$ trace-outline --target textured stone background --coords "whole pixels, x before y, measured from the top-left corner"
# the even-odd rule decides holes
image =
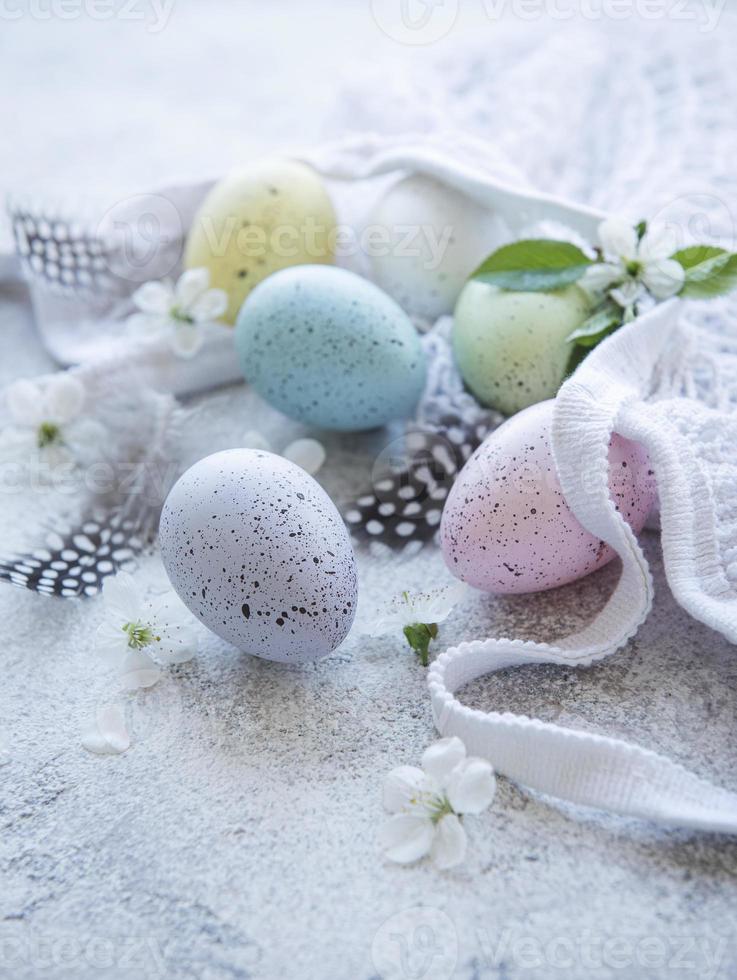
[[[6,763],[0,770],[0,976],[11,978],[351,978],[480,978],[729,977],[737,970],[735,923],[737,845],[728,839],[674,831],[565,806],[526,794],[502,779],[491,811],[467,822],[471,844],[466,865],[452,873],[384,865],[376,854],[381,779],[391,765],[416,762],[433,735],[423,672],[399,640],[364,640],[355,635],[321,664],[296,672],[241,655],[211,636],[196,661],[173,671],[158,687],[130,699],[127,708],[134,744],[124,756],[100,759],[80,749],[80,731],[114,687],[92,651],[92,635],[102,613],[97,603],[58,603],[0,585],[0,742]],[[6,79],[0,99],[4,153],[3,190],[36,184],[78,191],[151,184],[177,170],[221,170],[221,156],[335,132],[335,94],[351,74],[351,51],[359,39],[364,58],[416,58],[366,26],[366,4],[241,4],[237,20],[226,0],[198,5],[181,0],[166,30],[152,37],[137,24],[20,20],[0,24],[0,63]],[[657,538],[647,536],[657,589],[656,609],[633,643],[613,658],[592,669],[524,668],[473,684],[467,700],[637,740],[734,789],[737,665],[733,647],[677,608],[664,581]],[[493,633],[552,639],[589,618],[606,599],[618,571],[613,566],[577,585],[527,599],[474,598],[442,628],[443,645]],[[186,436],[191,457],[236,443],[244,430],[263,427],[278,445],[298,434],[241,386],[203,398],[200,425]],[[0,382],[45,371],[51,366],[37,341],[23,289],[2,283]],[[438,580],[444,574],[437,554],[428,552],[403,565],[388,566],[360,557],[362,617],[383,592]],[[370,464],[382,436],[358,441],[333,439],[321,480],[336,498],[346,494]],[[35,523],[26,500],[5,494],[0,509],[3,538]],[[154,558],[140,572],[158,574]]]

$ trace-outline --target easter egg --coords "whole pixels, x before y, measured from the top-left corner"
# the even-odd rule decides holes
[[[190,467],[171,489],[162,512],[159,536],[163,561],[172,586],[193,614],[215,633],[243,651],[265,659],[297,664],[324,656],[334,650],[347,635],[355,615],[357,596],[356,567],[348,533],[332,501],[318,483],[298,466],[274,454],[258,450],[235,449],[212,454]]]
[[[279,272],[259,285],[245,302],[237,320],[235,343],[245,378],[265,400],[290,417],[324,429],[355,431],[381,426],[392,419],[410,416],[420,398],[426,379],[425,357],[418,333],[400,307],[372,283],[347,270],[324,266],[304,266]]]
[[[442,315],[451,313],[466,280],[484,259],[507,239],[509,234],[500,218],[467,196],[428,176],[416,174],[400,180],[390,188],[370,213],[367,228],[373,238],[367,239],[373,279],[408,312],[432,321]]]
[[[553,401],[545,401],[522,411],[490,434],[465,465],[451,489],[441,519],[441,546],[446,564],[454,575],[476,588],[493,593],[525,593],[549,589],[579,579],[610,561],[615,556],[611,548],[582,527],[566,504],[558,478],[551,449]],[[609,487],[620,513],[636,533],[641,530],[655,499],[656,489],[647,454],[641,446],[614,434],[609,446]]]
[[[565,338],[588,317],[590,310],[589,302],[583,291],[575,285],[549,292],[521,292],[507,291],[472,279],[463,289],[455,309],[452,339],[454,355],[460,372],[467,386],[481,402],[506,414],[512,414],[530,405],[554,396],[565,376],[572,348]]]
[[[245,298],[258,283],[279,269],[307,263],[331,263],[334,257],[336,217],[330,198],[319,176],[310,167],[294,161],[265,160],[232,174],[215,185],[205,198],[196,214],[188,235],[184,258],[186,268],[205,267],[210,271],[211,285],[226,291],[230,303],[224,319],[233,324]]]

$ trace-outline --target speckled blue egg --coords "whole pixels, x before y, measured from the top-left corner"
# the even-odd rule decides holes
[[[257,286],[243,304],[237,320],[235,341],[244,375],[260,395],[280,411],[304,423],[326,429],[342,431],[359,431],[380,426],[391,420],[411,416],[423,390],[426,377],[425,357],[418,334],[407,315],[393,300],[372,283],[344,269],[313,265],[292,268],[276,273]]]
[[[245,652],[270,660],[296,664],[317,659],[333,651],[344,639],[353,623],[357,600],[356,567],[348,533],[332,501],[318,483],[301,468],[279,456],[260,450],[235,449],[210,455],[188,469],[171,490],[163,508],[159,535],[163,562],[174,589],[193,614],[215,633]]]

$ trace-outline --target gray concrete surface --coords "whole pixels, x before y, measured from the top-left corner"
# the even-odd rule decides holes
[[[729,978],[737,972],[737,843],[724,838],[674,831],[566,806],[528,794],[502,779],[492,809],[468,822],[470,852],[464,867],[442,875],[426,864],[403,869],[382,863],[376,850],[382,776],[395,764],[416,762],[433,735],[423,672],[400,639],[368,640],[352,635],[338,653],[300,672],[253,660],[209,637],[196,661],[174,670],[157,688],[129,699],[127,710],[134,745],[123,757],[97,758],[82,751],[79,734],[114,683],[93,653],[93,632],[102,614],[98,603],[56,602],[0,585],[0,740],[5,752],[0,774],[0,976],[9,980],[162,978],[308,980],[551,978]],[[272,4],[261,13],[262,39],[251,66],[261,88],[235,119],[224,81],[237,65],[237,44],[226,39],[227,3],[198,7],[182,2],[159,48],[123,24],[117,46],[105,49],[112,28],[95,24],[3,24],[0,45],[6,79],[0,99],[8,159],[3,190],[35,178],[66,186],[114,184],[117,179],[153,181],[173,170],[166,157],[196,157],[198,168],[217,163],[219,151],[315,132],[328,123],[333,85],[347,59],[339,31],[356,31],[365,6],[343,4],[326,32],[328,4],[315,4],[309,18],[294,4]],[[691,619],[673,602],[664,579],[656,536],[646,536],[657,588],[654,612],[633,643],[610,660],[591,669],[526,668],[474,683],[467,700],[633,739],[672,756],[708,778],[735,789],[737,657],[726,641]],[[441,631],[443,645],[493,633],[552,639],[586,620],[604,603],[618,571],[612,566],[581,583],[546,595],[502,600],[478,597],[457,612]],[[277,443],[300,431],[281,423],[242,386],[202,398],[201,424],[186,436],[192,457],[236,443],[242,431],[263,426]],[[4,289],[0,318],[0,382],[48,369],[21,289]],[[404,564],[387,565],[360,556],[362,616],[387,589],[420,586],[443,572],[438,554],[429,551]],[[310,107],[294,103],[284,74],[265,92],[266,42],[287,33],[286,56],[298,57],[311,24],[308,61],[314,77]],[[335,437],[320,479],[337,498],[357,484],[377,449],[376,439],[357,442]],[[22,536],[36,518],[26,499],[6,495],[0,503],[0,534]],[[213,83],[200,103],[196,77],[204,41],[222,43],[223,58],[212,60]],[[285,104],[278,125],[266,111],[247,119],[258,103]],[[147,112],[136,108],[142,92],[155,79],[160,85]],[[140,574],[157,574],[153,558]],[[154,138],[167,125],[172,139]]]

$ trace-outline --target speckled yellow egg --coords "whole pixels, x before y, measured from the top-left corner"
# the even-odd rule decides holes
[[[315,171],[300,162],[282,160],[265,160],[231,174],[213,187],[204,200],[193,221],[186,244],[184,263],[187,268],[206,267],[210,271],[212,287],[225,289],[230,302],[224,320],[233,324],[244,300],[254,287],[272,273],[294,265],[331,263],[334,257],[336,216],[325,186]]]
[[[453,351],[461,374],[467,386],[481,402],[506,414],[512,414],[555,395],[565,375],[572,348],[565,338],[589,316],[590,305],[586,294],[576,285],[549,292],[521,292],[507,291],[472,279],[465,286],[456,305],[453,330]]]

